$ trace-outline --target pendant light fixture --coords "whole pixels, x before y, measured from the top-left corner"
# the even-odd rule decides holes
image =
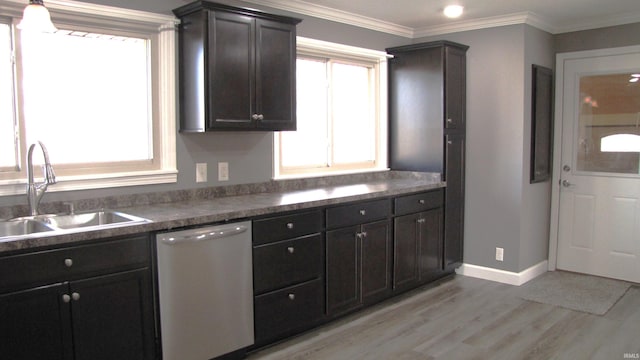
[[[29,5],[24,9],[23,18],[17,26],[17,28],[24,31],[45,32],[54,32],[58,30],[53,24],[48,10],[44,5],[43,0],[29,0]]]

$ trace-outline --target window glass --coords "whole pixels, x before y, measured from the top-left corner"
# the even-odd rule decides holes
[[[11,30],[10,25],[0,23],[0,168],[8,168],[15,170],[17,164],[17,150],[15,132],[14,102],[13,89],[14,79],[13,72]]]
[[[319,168],[328,166],[328,114],[327,67],[326,61],[309,59],[298,59],[296,71],[297,81],[297,132],[281,132],[281,139],[282,148],[281,157],[282,166],[289,168],[304,167]]]
[[[636,72],[614,74],[590,75],[580,77],[580,88],[578,129],[575,140],[575,152],[578,171],[626,174],[640,174],[640,168],[640,99],[640,73]]]
[[[375,133],[376,125],[370,80],[370,68],[360,65],[354,65],[338,63],[333,63],[331,82],[332,86],[333,144],[333,153],[335,164],[342,164],[373,162],[375,158],[375,150],[376,138]]]
[[[386,54],[382,52],[298,37],[297,82],[297,131],[274,133],[274,177],[302,177],[333,173],[356,172],[386,169],[386,163],[386,103],[386,84]]]
[[[26,139],[29,144],[42,141],[47,147],[55,164],[71,164],[117,162],[152,159],[152,125],[150,111],[148,41],[144,39],[74,31],[61,30],[53,34],[21,32],[21,54],[22,86]]]

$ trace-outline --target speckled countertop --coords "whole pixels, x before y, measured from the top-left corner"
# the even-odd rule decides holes
[[[120,211],[150,220],[150,222],[106,229],[57,233],[41,233],[7,241],[0,240],[0,253],[4,253],[37,248],[48,248],[65,244],[110,237],[157,231],[162,231],[183,227],[249,218],[281,212],[333,205],[349,202],[419,192],[444,187],[445,183],[440,180],[440,174],[390,171],[384,172],[298,180],[273,181],[264,183],[239,185],[191,190],[85,200],[74,203],[77,212],[105,208]],[[41,204],[41,211],[47,213],[61,212],[62,203]],[[18,215],[25,210],[19,207],[8,209],[0,209],[0,216],[9,217]]]

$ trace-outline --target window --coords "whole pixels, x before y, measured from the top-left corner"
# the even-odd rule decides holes
[[[20,19],[23,4],[16,4],[15,12],[10,9],[0,15],[7,16],[6,20],[0,19],[0,77],[11,81],[0,81],[0,195],[23,193],[26,180],[26,156],[29,145],[41,141],[46,145],[59,182],[48,191],[71,190],[172,182],[176,182],[175,138],[174,17],[79,3],[46,2],[58,31],[50,34],[18,31],[15,26]],[[41,157],[36,151],[33,162],[40,161]],[[89,14],[92,23],[86,22]]]
[[[274,173],[276,178],[320,175],[330,173],[356,172],[386,169],[386,53],[298,37],[297,79],[297,131],[274,133]]]

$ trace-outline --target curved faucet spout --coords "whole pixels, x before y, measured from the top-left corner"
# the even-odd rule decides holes
[[[45,163],[43,166],[43,172],[44,182],[37,184],[34,182],[33,167],[33,151],[36,145],[37,144],[33,144],[29,147],[28,154],[27,174],[28,176],[27,195],[30,213],[32,216],[38,214],[38,208],[41,199],[47,189],[48,185],[56,183],[55,174],[49,159],[48,151],[42,142],[38,141],[38,142],[43,154]]]

